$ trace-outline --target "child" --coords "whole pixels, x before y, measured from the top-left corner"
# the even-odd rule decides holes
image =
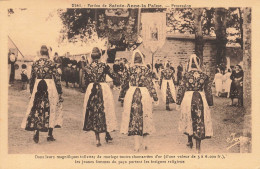
[[[27,72],[27,68],[26,64],[22,64],[21,76],[22,86],[22,90],[26,90],[27,88],[28,79]]]
[[[221,91],[222,93],[223,85],[223,75],[221,73],[220,69],[218,68],[215,75],[213,83],[215,83],[216,92],[216,96],[220,96]]]

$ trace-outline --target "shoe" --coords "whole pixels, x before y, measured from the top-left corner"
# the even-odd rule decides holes
[[[56,141],[56,139],[52,136],[48,136],[47,139],[47,141]]]
[[[99,143],[95,145],[97,146],[95,147],[100,147],[101,145],[101,143]]]
[[[106,142],[108,143],[108,142],[113,140],[113,138],[109,135],[108,134],[105,138]]]
[[[167,111],[171,111],[170,107],[168,105],[166,108]]]
[[[193,142],[188,142],[186,145],[190,148],[192,149],[193,147]]]
[[[61,126],[60,125],[56,125],[55,128],[61,128]]]
[[[33,138],[34,142],[37,143],[39,142],[39,134],[36,133]]]

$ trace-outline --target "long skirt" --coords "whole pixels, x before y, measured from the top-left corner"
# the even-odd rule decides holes
[[[64,70],[63,74],[64,76],[64,81],[67,82],[65,83],[70,82],[70,75],[71,77],[70,73],[71,75],[70,71],[71,73],[71,68],[69,67],[65,67]]]
[[[124,101],[124,100],[126,93],[129,88],[129,83],[121,85],[121,89],[120,89],[118,101]]]
[[[231,84],[230,94],[230,98],[232,99],[234,98],[243,99],[243,80],[233,80]]]
[[[172,80],[163,80],[162,83],[161,91],[162,93],[163,101],[168,104],[171,103],[175,103],[176,99],[176,95],[175,86]]]
[[[215,84],[216,92],[222,92],[223,88],[223,86],[222,79],[219,79],[215,81]]]
[[[60,110],[62,109],[59,110],[59,99],[57,90],[53,79],[37,79],[35,83],[34,87],[29,104],[27,109],[26,114],[23,120],[21,127],[29,131],[38,130],[43,132],[47,132],[49,128],[53,128],[57,125],[61,125],[62,117],[58,111],[62,111]]]
[[[88,86],[85,96],[84,100],[83,111],[83,130],[88,131],[94,131],[98,133],[115,131],[117,128],[117,122],[115,113],[114,102],[113,96],[109,86],[107,83],[90,83]]]
[[[80,69],[79,72],[79,84],[81,88],[84,88],[85,87],[85,83],[84,78],[85,80],[83,69]]]
[[[69,82],[72,83],[78,83],[78,70],[77,72],[76,68],[72,68],[70,69],[69,78]]]
[[[182,72],[177,72],[177,85],[179,85],[182,79]]]
[[[192,136],[197,139],[201,140],[206,138],[210,138],[213,134],[212,124],[210,110],[206,100],[205,94],[204,92],[190,91],[186,91],[181,106],[181,114],[179,126],[179,131],[190,136]]]
[[[230,91],[232,80],[231,79],[227,79],[223,84],[223,87],[224,91],[229,93]]]
[[[9,84],[11,72],[11,64],[8,64],[8,84]]]
[[[139,135],[141,136],[154,133],[155,129],[153,123],[152,108],[152,99],[146,87],[137,87],[131,86],[127,92],[125,98],[124,106],[124,110],[122,115],[122,119],[120,132],[124,134],[128,134],[129,136],[134,135]]]

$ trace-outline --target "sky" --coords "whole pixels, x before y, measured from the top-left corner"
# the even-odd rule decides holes
[[[41,45],[46,45],[52,48],[52,56],[56,52],[63,56],[66,52],[70,52],[70,54],[80,54],[89,53],[93,47],[90,46],[97,46],[98,43],[102,49],[105,44],[98,40],[95,44],[84,44],[84,46],[81,44],[77,44],[65,43],[59,45],[58,41],[60,34],[60,30],[62,29],[63,25],[61,20],[57,13],[57,9],[44,9],[27,9],[26,10],[14,9],[14,13],[8,17],[9,22],[8,24],[9,36],[25,57],[28,56],[36,56],[38,51],[40,50]]]
[[[63,55],[67,52],[70,52],[72,54],[79,54],[88,53],[90,50],[90,48],[85,46],[79,46],[79,44],[74,44],[66,43],[62,45],[58,45],[58,40],[60,36],[60,30],[62,29],[63,25],[61,20],[57,13],[57,9],[44,9],[27,9],[26,10],[14,9],[14,13],[8,17],[8,35],[19,49],[24,56],[26,57],[36,56],[39,51],[41,46],[45,45],[52,48],[52,53],[49,55],[54,55],[55,52],[57,52],[61,55]]]
[[[60,19],[57,14],[56,10],[44,9],[28,9],[26,10],[14,9],[14,13],[8,17],[9,23],[8,28],[9,32],[9,36],[14,42],[21,52],[25,55],[36,55],[40,48],[44,44],[50,46],[54,49],[58,47],[58,42],[59,32],[62,27],[62,23]],[[50,14],[53,14],[53,17],[50,17],[47,21],[47,19]]]

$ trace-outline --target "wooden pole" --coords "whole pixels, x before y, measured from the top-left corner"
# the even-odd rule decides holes
[[[97,9],[94,9],[94,19],[96,24],[97,24],[97,19],[98,21],[97,16]],[[96,26],[97,25],[95,25],[95,26]]]
[[[9,36],[8,37],[13,44],[17,49],[19,52],[23,57],[24,59],[24,56],[21,52],[16,45]]]
[[[138,8],[138,12],[137,21],[137,34],[139,35],[140,34],[140,30],[141,16],[141,8]]]

